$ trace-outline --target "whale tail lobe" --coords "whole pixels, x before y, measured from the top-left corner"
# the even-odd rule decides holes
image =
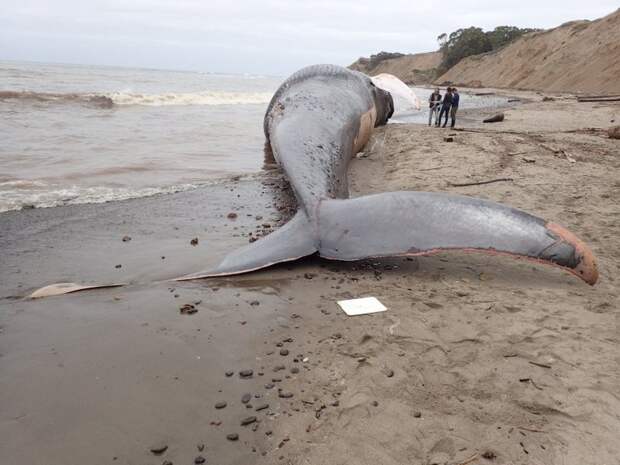
[[[564,228],[519,210],[496,203],[475,198],[437,193],[413,192],[390,192],[343,200],[322,200],[316,221],[311,221],[301,209],[292,220],[279,230],[229,255],[214,269],[178,278],[184,280],[239,274],[252,271],[282,262],[295,260],[318,251],[321,257],[334,260],[351,261],[373,257],[429,255],[451,250],[508,255],[561,267],[592,285],[598,280],[597,266],[592,252],[586,244]]]

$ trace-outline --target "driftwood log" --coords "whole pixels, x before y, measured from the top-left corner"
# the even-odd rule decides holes
[[[483,123],[489,123],[500,122],[504,121],[504,113],[499,113],[493,116],[483,120]]]

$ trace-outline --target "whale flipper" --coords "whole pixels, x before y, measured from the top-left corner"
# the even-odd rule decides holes
[[[512,255],[562,267],[592,285],[599,277],[593,254],[586,244],[561,226],[551,223],[519,210],[493,202],[470,197],[428,192],[390,192],[344,200],[331,200],[322,202],[319,216],[320,232],[320,255],[326,258],[349,261],[372,257],[429,255],[451,249]]]
[[[300,210],[291,220],[278,230],[250,244],[227,255],[221,263],[215,268],[176,278],[175,281],[183,281],[210,277],[240,274],[264,268],[282,262],[292,261],[312,254],[318,251],[318,247],[314,226],[307,217],[304,211]]]

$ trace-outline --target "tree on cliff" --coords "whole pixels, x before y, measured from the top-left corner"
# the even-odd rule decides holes
[[[499,49],[509,43],[526,33],[537,31],[537,29],[525,28],[520,28],[512,26],[498,26],[494,30],[485,32],[481,28],[475,27],[471,27],[464,29],[459,29],[453,32],[448,35],[444,33],[437,37],[442,55],[442,62],[439,68],[444,71],[455,65],[462,59],[468,56],[480,54]]]

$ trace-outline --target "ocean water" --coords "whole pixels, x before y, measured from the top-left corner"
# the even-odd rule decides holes
[[[249,174],[261,170],[264,162],[264,139],[262,121],[267,104],[284,77],[214,74],[210,73],[0,61],[0,212],[28,207],[49,207],[68,204],[102,202],[186,190],[231,176]],[[423,104],[421,112],[403,108],[394,115],[393,121],[424,123],[427,117],[425,102],[431,92],[427,89],[414,88]],[[463,107],[481,105],[481,98],[462,96]]]

